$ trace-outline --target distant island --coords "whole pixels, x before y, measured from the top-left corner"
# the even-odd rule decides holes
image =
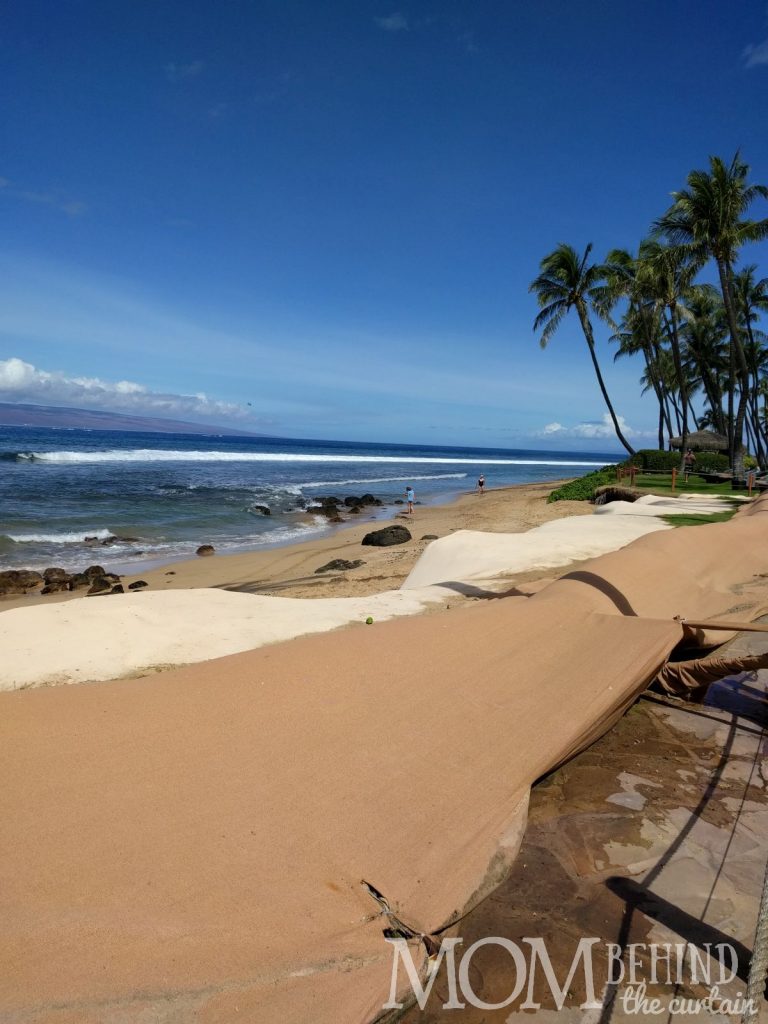
[[[204,424],[153,417],[137,416],[85,409],[0,402],[0,425],[9,426],[73,428],[146,432],[191,433],[206,435],[215,435],[261,437],[266,436],[242,429],[234,429],[216,425]]]

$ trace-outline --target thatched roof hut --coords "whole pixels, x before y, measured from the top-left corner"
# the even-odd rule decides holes
[[[728,438],[716,432],[706,430],[692,432],[688,435],[686,447],[694,451],[707,452],[728,452]],[[670,445],[672,449],[680,449],[682,444],[682,436],[670,438]]]

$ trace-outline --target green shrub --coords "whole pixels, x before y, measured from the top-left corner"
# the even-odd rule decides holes
[[[681,460],[681,454],[678,452],[671,452],[654,449],[645,449],[639,451],[631,460],[645,471],[670,472],[674,468],[680,468]]]
[[[616,481],[615,465],[609,465],[563,485],[549,494],[547,501],[552,502],[563,500],[584,500],[589,501],[593,499],[596,488]]]
[[[758,468],[758,464],[756,458],[750,455],[746,455],[744,458],[744,466],[747,471],[754,470]]]
[[[707,452],[696,453],[696,460],[694,466],[694,473],[705,473],[726,472],[730,465],[728,456],[721,453]]]

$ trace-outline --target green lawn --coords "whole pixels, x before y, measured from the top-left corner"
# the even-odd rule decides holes
[[[701,478],[692,473],[687,483],[678,477],[674,494],[687,493],[697,493],[728,496],[748,495],[748,491],[744,489],[733,490],[729,482],[713,484],[706,482]],[[671,474],[645,474],[637,473],[635,477],[635,487],[640,490],[661,494],[672,494],[672,481]],[[630,477],[625,474],[620,483],[625,486],[630,486]],[[753,496],[758,492],[753,491]]]
[[[734,508],[730,510],[716,513],[708,514],[674,515],[666,515],[659,517],[672,527],[691,526],[728,521],[735,513],[737,509]]]

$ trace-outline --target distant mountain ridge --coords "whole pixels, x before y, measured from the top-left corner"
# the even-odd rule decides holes
[[[236,429],[215,425],[173,420],[156,417],[139,416],[76,408],[45,406],[32,404],[0,402],[0,426],[56,427],[88,429],[178,433],[194,433],[204,435],[215,435],[261,437],[268,436],[243,429]]]

